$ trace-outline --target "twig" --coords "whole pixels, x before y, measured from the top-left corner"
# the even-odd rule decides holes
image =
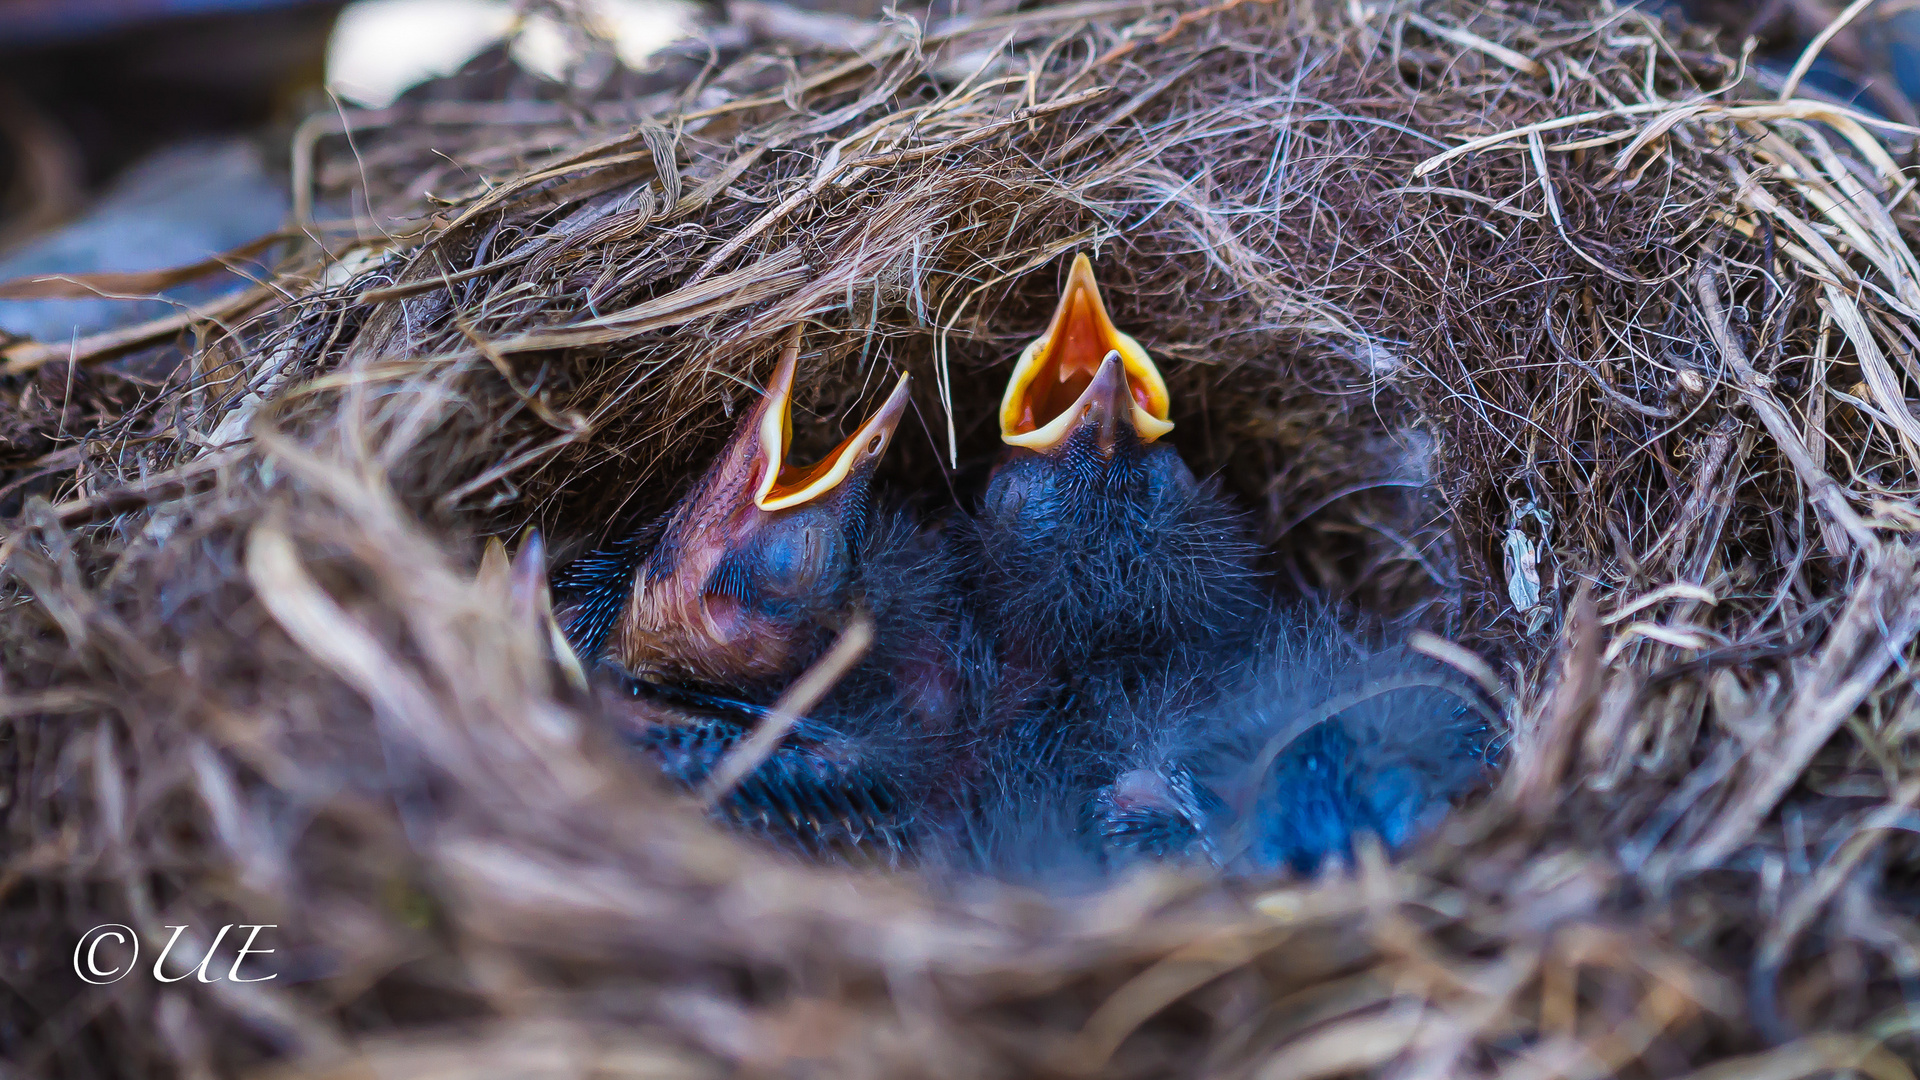
[[[1465,30],[1447,27],[1426,18],[1415,12],[1408,12],[1406,16],[1408,22],[1431,35],[1480,52],[1514,69],[1530,76],[1543,77],[1548,74],[1547,68],[1538,61]]]
[[[1179,15],[1168,29],[1153,38],[1152,43],[1158,46],[1165,46],[1192,24],[1206,18],[1223,14],[1240,6],[1250,0],[1223,0],[1217,3]],[[1081,77],[1135,51],[1140,43],[1140,39],[1132,39],[1114,47],[1098,58],[1082,73]],[[1278,0],[1252,0],[1259,3],[1274,4]]]
[[[1920,779],[1909,779],[1883,804],[1867,815],[1848,839],[1840,844],[1810,881],[1784,905],[1784,909],[1769,926],[1754,960],[1749,983],[1753,1013],[1762,1026],[1777,1029],[1769,1034],[1778,1038],[1789,1034],[1772,995],[1781,969],[1786,964],[1794,943],[1821,910],[1825,909],[1860,864],[1881,845],[1891,832],[1903,831],[1910,812],[1920,798]]]
[[[145,271],[33,274],[0,282],[0,300],[125,298],[160,292],[178,285],[223,272],[233,272],[233,264],[256,257],[282,241],[305,239],[303,234],[274,232],[193,263]]]
[[[1920,629],[1920,572],[1914,550],[1899,543],[1871,548],[1868,570],[1851,586],[1852,598],[1829,631],[1817,658],[1801,678],[1763,744],[1755,748],[1742,785],[1724,810],[1715,816],[1711,830],[1686,854],[1685,865],[1699,870],[1717,865],[1740,848],[1798,779],[1819,750],[1873,689]]]
[[[1599,700],[1602,682],[1602,631],[1590,584],[1583,581],[1574,599],[1562,637],[1566,644],[1559,683],[1551,697],[1551,711],[1531,728],[1524,755],[1517,755],[1510,775],[1509,794],[1518,808],[1536,823],[1543,821],[1558,806],[1565,789],[1561,777],[1577,744],[1581,725]]]
[[[1630,159],[1650,133],[1654,137],[1677,124],[1696,117],[1718,121],[1809,119],[1855,124],[1903,134],[1920,134],[1920,129],[1833,104],[1803,100],[1756,105],[1732,106],[1704,100],[1676,104],[1671,102],[1648,102],[1590,111],[1529,124],[1474,139],[1426,159],[1414,167],[1411,174],[1414,179],[1423,178],[1454,159],[1540,133],[1615,118],[1673,113],[1641,133],[1621,156]]]
[[[1737,378],[1740,391],[1792,466],[1825,520],[1838,530],[1827,532],[1830,544],[1843,535],[1862,548],[1872,550],[1878,543],[1873,533],[1848,503],[1843,488],[1816,464],[1788,415],[1770,389],[1771,382],[1757,372],[1732,337],[1712,276],[1716,268],[1712,259],[1704,260],[1696,277],[1696,288],[1708,329],[1724,362]],[[1835,552],[1842,557],[1851,554],[1851,548]]]
[[[1802,52],[1789,73],[1778,97],[1782,102],[1794,97],[1803,78],[1829,41],[1872,4],[1875,0],[1855,0],[1821,30]]]
[[[864,655],[872,642],[872,622],[866,615],[855,616],[829,651],[811,666],[782,694],[744,743],[729,753],[710,775],[697,796],[704,807],[711,809],[749,774],[771,756],[780,741],[802,717],[814,707]]]
[[[271,288],[254,287],[206,305],[148,322],[79,339],[70,345],[26,342],[0,349],[0,359],[5,361],[0,373],[9,376],[29,373],[47,364],[70,360],[81,365],[106,360],[174,336],[198,322],[218,319],[247,309],[259,302],[277,295]]]
[[[1511,703],[1512,695],[1488,663],[1477,654],[1454,642],[1427,631],[1419,630],[1409,636],[1408,645],[1412,650],[1455,668],[1472,679],[1493,700],[1506,704]]]
[[[238,456],[233,447],[211,452],[185,465],[149,476],[134,483],[108,489],[84,498],[58,503],[51,507],[51,512],[63,527],[73,527],[192,493],[210,486],[218,469],[233,462]]]

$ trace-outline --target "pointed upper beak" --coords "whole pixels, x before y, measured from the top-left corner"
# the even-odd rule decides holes
[[[1046,333],[1029,345],[1018,360],[1003,397],[999,418],[1004,443],[1043,452],[1054,449],[1087,422],[1129,423],[1142,442],[1151,442],[1173,429],[1168,417],[1170,401],[1165,381],[1143,346],[1116,328],[1107,315],[1089,259],[1083,254],[1076,256],[1056,311]],[[1100,382],[1109,359],[1117,361],[1116,384]],[[1102,428],[1101,446],[1110,450],[1115,431]]]
[[[633,590],[610,637],[610,654],[635,675],[672,674],[721,685],[760,680],[785,671],[803,635],[766,614],[759,589],[776,590],[781,598],[805,600],[801,608],[832,607],[833,596],[814,592],[839,588],[866,510],[865,487],[907,409],[909,380],[904,374],[883,404],[818,463],[797,467],[786,462],[792,434],[791,407],[800,342],[797,332],[780,359],[763,397],[745,417],[708,472],[668,515],[657,543],[635,572]]]
[[[1074,430],[1091,430],[1095,444],[1102,454],[1110,456],[1121,437],[1122,430],[1128,426],[1137,426],[1132,413],[1138,406],[1132,395],[1122,357],[1118,351],[1110,351],[1100,365],[1094,377],[1066,415]]]
[[[786,459],[791,440],[791,396],[799,348],[797,336],[783,354],[768,387],[755,423],[760,469],[754,491],[754,502],[763,511],[775,511],[809,503],[841,487],[849,477],[873,467],[884,453],[907,407],[910,376],[903,373],[886,401],[859,428],[813,466],[789,466]]]
[[[537,625],[546,635],[553,658],[576,690],[585,691],[588,686],[584,668],[556,618],[551,599],[545,547],[538,529],[530,528],[525,532],[519,552],[509,560],[504,542],[498,536],[488,539],[475,583],[498,594],[505,594],[511,616],[517,623]]]

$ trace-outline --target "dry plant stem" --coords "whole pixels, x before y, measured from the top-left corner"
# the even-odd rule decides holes
[[[774,752],[780,740],[850,672],[872,645],[872,620],[863,614],[852,619],[827,652],[811,666],[780,696],[748,738],[721,761],[700,789],[698,800],[710,810]]]
[[[274,298],[276,293],[267,288],[254,286],[200,307],[117,330],[107,331],[68,343],[50,343],[24,342],[0,348],[0,375],[12,376],[28,374],[43,366],[69,360],[83,365],[112,359],[146,346],[161,343],[202,322],[222,320],[247,312]]]
[[[1818,467],[1783,406],[1772,393],[1771,382],[1756,371],[1731,334],[1713,277],[1716,272],[1715,259],[1704,259],[1694,279],[1702,313],[1716,349],[1735,376],[1742,397],[1757,414],[1776,445],[1785,454],[1823,520],[1839,531],[1828,533],[1830,545],[1843,538],[1851,543],[1835,549],[1835,554],[1842,557],[1850,555],[1854,546],[1871,551],[1879,545],[1874,535],[1850,505],[1842,488]]]
[[[0,300],[122,298],[155,293],[227,270],[234,264],[253,258],[277,244],[297,237],[278,233],[267,235],[202,261],[171,268],[148,271],[34,275],[0,282]]]
[[[1690,1080],[1792,1080],[1826,1074],[1863,1074],[1875,1080],[1912,1080],[1914,1074],[1898,1056],[1873,1037],[1842,1034],[1821,1034],[1808,1037],[1763,1053],[1731,1058],[1690,1074]]]
[[[887,168],[922,160],[994,138],[1009,130],[1098,99],[1109,92],[1108,87],[1094,87],[1055,101],[1017,111],[1007,119],[981,127],[958,138],[913,149],[871,154],[844,160],[839,157],[839,145],[833,146],[808,185],[768,212],[716,251],[692,277],[688,285],[700,282],[767,229],[816,196],[844,173],[867,169]]]
[[[1458,158],[1543,133],[1612,119],[1656,115],[1656,123],[1636,133],[1616,161],[1617,167],[1631,161],[1649,143],[1691,120],[1719,120],[1732,121],[1792,118],[1820,119],[1850,133],[1869,127],[1900,134],[1920,134],[1918,129],[1844,107],[1816,101],[1796,100],[1767,105],[1725,105],[1705,99],[1682,103],[1655,101],[1623,105],[1544,120],[1470,140],[1418,163],[1410,174],[1418,180]],[[1884,159],[1884,148],[1868,155]]]
[[[1874,0],[1852,0],[1852,2],[1827,24],[1805,47],[1790,70],[1779,94],[1779,99],[1783,101],[1793,98],[1797,92],[1801,81],[1829,42],[1876,1]]]
[[[113,487],[82,498],[55,504],[51,509],[63,526],[73,527],[94,522],[108,516],[136,511],[203,489],[213,483],[219,470],[240,460],[242,454],[226,450],[213,450],[187,464],[124,486]]]
[[[1547,68],[1534,59],[1465,31],[1440,25],[1416,12],[1407,12],[1406,21],[1427,33],[1481,52],[1520,72],[1535,76],[1547,76]]]
[[[1191,943],[1155,963],[1103,1001],[1090,1017],[1076,1039],[1064,1049],[1058,1067],[1066,1075],[1087,1075],[1106,1066],[1130,1034],[1174,1003],[1252,961],[1295,931],[1290,928],[1280,928],[1257,934],[1232,933]]]
[[[491,348],[500,354],[521,353],[559,348],[618,343],[651,331],[734,311],[781,295],[808,277],[809,269],[789,252],[783,252],[721,275],[688,285],[662,298],[577,324],[491,341]]]
[[[1453,667],[1469,677],[1492,699],[1506,705],[1512,705],[1511,691],[1499,678],[1491,666],[1481,657],[1456,643],[1426,631],[1415,631],[1408,639],[1408,646],[1415,651]]]
[[[315,145],[320,138],[350,133],[362,134],[393,125],[452,126],[483,125],[488,127],[564,123],[578,117],[579,111],[573,104],[524,102],[431,102],[422,106],[368,110],[348,109],[326,110],[307,118],[295,131],[291,141],[291,182],[293,219],[305,229],[316,226],[312,214]],[[629,117],[631,108],[622,107],[610,110]]]
[[[385,663],[385,651],[377,635],[331,598],[308,573],[282,523],[269,519],[253,529],[247,543],[245,570],[263,605],[287,634],[321,660],[368,699],[391,723],[400,724],[433,701],[432,690]],[[471,766],[457,740],[444,731],[431,748],[438,759]]]
[[[1739,787],[1705,836],[1686,855],[1686,864],[1697,869],[1717,866],[1748,840],[1761,822],[1799,778],[1814,755],[1857,708],[1920,631],[1920,561],[1907,544],[1883,544],[1869,549],[1867,571],[1809,666],[1796,672],[1796,687],[1772,725],[1766,741],[1752,750]]]
[[[1562,660],[1559,684],[1551,694],[1552,711],[1536,721],[1525,739],[1517,740],[1513,761],[1504,782],[1517,805],[1534,820],[1543,820],[1556,808],[1564,790],[1564,772],[1601,690],[1603,630],[1590,588],[1583,582],[1569,612],[1565,635],[1566,651]]]
[[[1910,779],[1885,804],[1868,813],[1851,836],[1836,849],[1815,874],[1788,903],[1780,919],[1770,927],[1755,958],[1750,985],[1756,991],[1764,988],[1770,997],[1795,942],[1803,935],[1818,914],[1827,908],[1841,888],[1854,878],[1862,863],[1885,843],[1891,833],[1906,827],[1905,822],[1916,803],[1920,803],[1920,779]],[[1782,1028],[1775,1001],[1755,1002],[1756,1013],[1764,1021]]]

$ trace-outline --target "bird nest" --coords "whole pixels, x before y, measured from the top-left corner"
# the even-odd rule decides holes
[[[1187,9],[1120,0],[897,22],[853,52],[762,41],[590,94],[441,96],[311,121],[295,140],[297,247],[274,276],[205,311],[76,343],[9,346],[3,656],[5,1039],[25,1075],[575,1076],[1446,1075],[1909,1075],[1920,964],[1913,830],[1920,701],[1907,674],[1920,624],[1920,419],[1920,217],[1894,129],[1817,100],[1743,97],[1743,69],[1701,35],[1613,6],[1242,2]],[[1479,680],[1503,705],[1513,738],[1502,779],[1400,860],[1371,849],[1317,880],[1223,881],[1169,868],[1080,895],[807,863],[728,832],[634,766],[553,670],[543,633],[481,550],[537,525],[560,562],[657,515],[709,459],[796,325],[805,327],[797,440],[830,446],[902,369],[915,375],[914,407],[879,480],[926,510],[967,505],[997,447],[994,410],[1013,353],[1044,326],[1067,260],[1092,252],[1115,320],[1163,362],[1182,454],[1249,510],[1278,589],[1332,597]],[[258,925],[272,979],[78,979],[76,944],[111,923],[193,962],[226,926]]]

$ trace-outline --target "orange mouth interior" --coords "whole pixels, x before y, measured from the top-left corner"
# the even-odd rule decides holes
[[[1169,398],[1164,379],[1140,343],[1115,328],[1107,315],[1086,255],[1076,257],[1060,302],[1046,335],[1032,343],[1017,361],[1002,403],[1000,416],[1003,442],[1044,450],[1064,439],[1073,421],[1064,419],[1088,388],[1109,352],[1119,352],[1133,404],[1131,419],[1142,440],[1150,442],[1169,431]]]
[[[767,469],[755,495],[756,506],[769,512],[803,504],[837,489],[863,462],[873,460],[884,451],[907,405],[909,377],[904,373],[885,403],[856,430],[817,463],[794,467],[785,461],[792,437],[790,410],[794,360],[785,356],[770,385],[759,429],[760,455]]]
[[[1019,401],[1019,414],[1013,426],[1014,433],[1033,432],[1063,414],[1082,396],[1108,353],[1115,350],[1115,344],[1095,306],[1097,301],[1084,290],[1076,289],[1067,297],[1057,339],[1051,339]],[[1128,364],[1128,388],[1137,407],[1150,413],[1154,410],[1154,389]]]
[[[844,473],[853,459],[850,448],[864,435],[871,439],[880,439],[884,436],[857,432],[843,441],[817,463],[806,466],[781,465],[772,483],[758,499],[762,507],[775,507],[797,501],[795,497],[820,484],[819,494],[835,485],[819,483],[833,473]]]

